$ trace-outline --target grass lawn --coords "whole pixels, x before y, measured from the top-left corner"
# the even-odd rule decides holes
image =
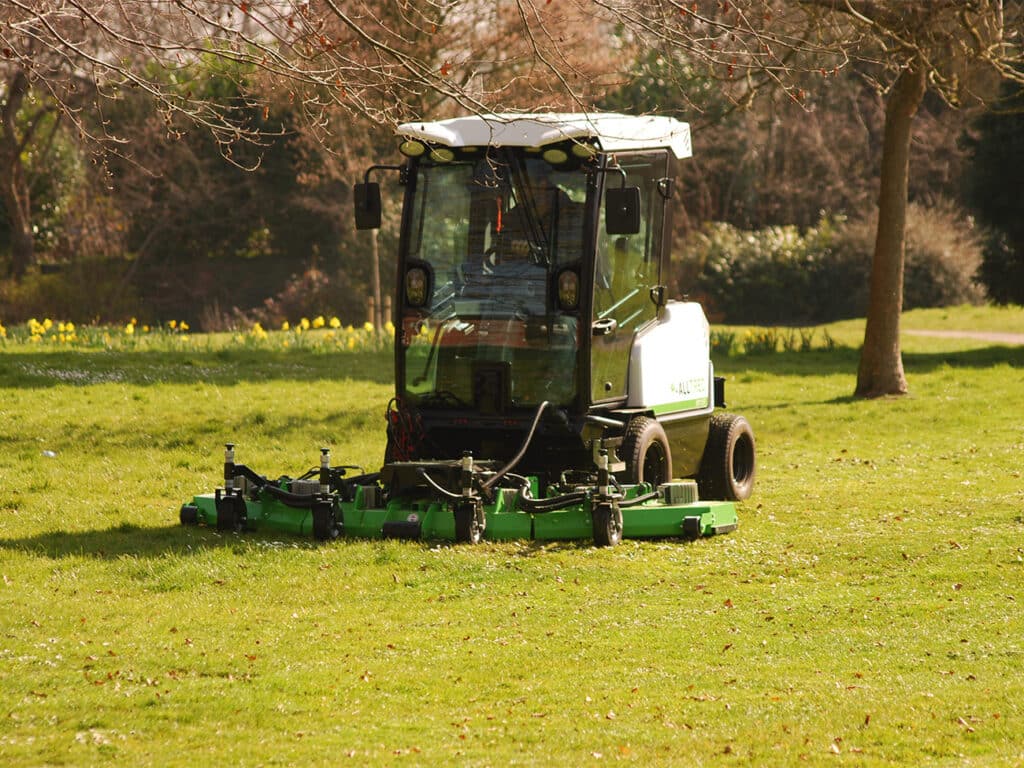
[[[179,504],[219,484],[224,441],[236,441],[238,460],[268,475],[297,474],[317,464],[321,445],[333,447],[333,462],[375,466],[383,452],[383,413],[391,393],[389,353],[272,349],[65,350],[18,345],[0,346],[0,765],[255,765],[795,765],[1024,765],[1024,347],[916,336],[903,340],[910,396],[872,401],[851,399],[862,322],[829,325],[836,349],[732,357],[717,361],[732,409],[748,417],[759,439],[759,480],[753,499],[741,505],[738,532],[700,541],[628,541],[615,548],[523,542],[469,546],[345,540],[326,545],[178,526]],[[1024,310],[961,309],[908,314],[906,328],[1024,331]]]

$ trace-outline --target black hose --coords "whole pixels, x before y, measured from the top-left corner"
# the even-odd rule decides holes
[[[576,491],[558,496],[539,499],[533,499],[530,495],[530,485],[526,478],[519,477],[521,484],[517,500],[519,507],[529,513],[545,513],[559,510],[582,503],[588,499],[588,493],[584,491]]]
[[[422,477],[438,492],[444,496],[453,499],[460,500],[464,498],[461,494],[454,493],[444,488],[428,475],[425,469],[420,468],[417,473]]]
[[[518,503],[523,510],[527,512],[537,514],[551,512],[570,507],[585,502],[587,498],[587,494],[583,493],[575,493],[561,496],[538,500],[531,499],[521,494],[518,498]]]
[[[525,454],[531,442],[539,422],[541,416],[549,404],[549,401],[543,401],[538,407],[533,422],[527,435],[518,452],[508,464],[507,464],[481,486],[481,490],[485,491],[489,491],[498,480],[515,467]]]
[[[295,508],[311,508],[317,501],[317,496],[313,495],[309,495],[295,494],[267,483],[262,489],[286,505]]]
[[[645,502],[658,498],[662,495],[656,490],[646,494],[640,495],[631,499],[621,500],[617,503],[619,507],[629,507],[641,504]]]

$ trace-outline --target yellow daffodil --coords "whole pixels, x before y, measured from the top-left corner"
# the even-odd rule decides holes
[[[336,316],[332,316],[330,320],[329,324],[332,329],[337,329],[341,327],[341,322]]]
[[[363,326],[363,329],[368,332],[372,332],[375,330],[374,326],[371,322],[367,321]]]
[[[187,322],[183,321],[182,320],[179,324],[179,329],[183,332],[187,332],[190,328],[190,327]]]
[[[290,328],[290,323],[286,320],[282,322],[281,326],[281,330],[284,331],[288,331]]]
[[[326,321],[321,314],[314,319],[312,323],[312,327],[316,329],[322,328],[326,325]]]
[[[389,335],[394,333],[395,327],[390,320],[384,324],[384,329]]]
[[[168,325],[171,330],[175,330],[177,327],[177,321],[175,320],[169,320]]]
[[[300,321],[299,327],[303,330],[308,330],[310,327],[310,321],[306,317],[302,317]]]
[[[134,335],[135,329],[135,325],[130,322],[124,326],[124,334],[130,336]]]

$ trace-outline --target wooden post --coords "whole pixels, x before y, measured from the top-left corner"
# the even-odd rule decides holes
[[[372,275],[373,285],[373,300],[370,305],[374,309],[369,320],[375,329],[380,329],[383,324],[381,318],[381,312],[382,308],[381,295],[380,265],[379,258],[379,229],[373,229],[371,234]]]

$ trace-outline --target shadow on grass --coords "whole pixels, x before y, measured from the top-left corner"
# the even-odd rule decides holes
[[[19,352],[3,355],[4,363],[0,368],[0,387],[39,388],[117,383],[136,385],[207,383],[224,385],[281,380],[304,382],[349,379],[390,385],[393,380],[393,352],[389,350],[366,352],[320,352],[301,349],[275,350],[225,349],[213,351],[194,350],[166,351],[147,350]]]
[[[161,384],[206,384],[229,385],[248,382],[293,381],[298,383],[347,379],[389,385],[393,384],[393,353],[389,350],[370,352],[321,352],[301,349],[281,350],[225,349],[213,351],[194,350],[172,351],[78,351],[18,352],[3,355],[4,363],[0,368],[0,387],[41,388],[117,383],[141,386]],[[792,351],[714,359],[716,370],[722,373],[760,372],[778,375],[856,375],[860,350],[842,347],[834,350]],[[1024,368],[1024,346],[993,346],[975,349],[921,353],[903,353],[904,365],[909,374],[927,372],[943,366],[978,369],[1004,364],[1014,368]]]
[[[107,529],[76,531],[57,530],[21,538],[0,539],[0,551],[19,552],[57,560],[70,557],[81,557],[109,561],[126,557],[155,559],[169,555],[189,556],[210,550],[229,548],[281,547],[310,549],[344,546],[348,543],[365,542],[371,539],[340,539],[326,544],[291,534],[278,534],[268,531],[252,531],[241,533],[222,533],[205,526],[185,526],[178,524],[161,527],[145,527],[132,524],[122,524]],[[516,557],[526,558],[541,557],[558,552],[586,550],[594,547],[593,542],[589,538],[577,540],[525,540],[513,551]],[[410,546],[418,546],[425,550],[445,545],[455,548],[471,548],[471,546],[448,541],[426,540],[407,540],[400,543]]]
[[[716,372],[727,375],[741,375],[746,372],[757,372],[783,376],[792,375],[820,376],[843,375],[856,376],[860,355],[860,350],[845,347],[831,351],[817,350],[809,352],[783,352],[764,354],[752,354],[714,360]],[[976,349],[921,353],[903,353],[904,367],[908,375],[931,372],[944,366],[952,368],[981,369],[1004,365],[1014,368],[1024,368],[1024,346],[991,346]]]
[[[93,530],[52,530],[22,539],[0,539],[0,550],[40,555],[54,559],[66,557],[90,557],[100,560],[116,560],[122,557],[158,558],[167,555],[195,555],[207,550],[239,547],[280,546],[280,541],[258,532],[247,532],[243,534],[224,534],[212,528],[187,526],[178,524],[154,527],[125,523],[111,527]],[[291,549],[298,547],[315,548],[317,543],[297,537],[290,537],[286,545]]]

